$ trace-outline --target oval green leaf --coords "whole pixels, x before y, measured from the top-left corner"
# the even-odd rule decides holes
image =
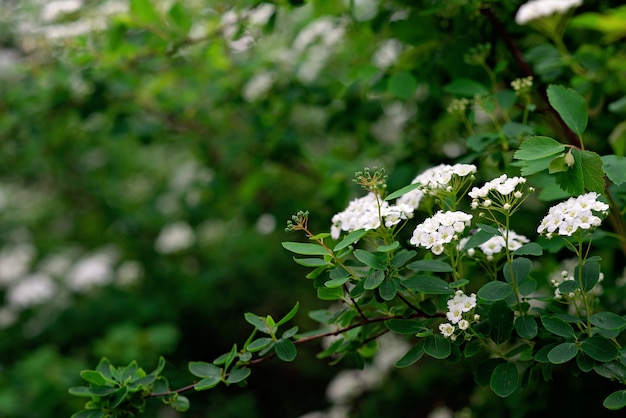
[[[495,302],[507,298],[513,291],[513,287],[508,283],[497,281],[487,283],[485,286],[484,286],[477,292],[477,296],[482,300]]]
[[[251,370],[248,368],[240,368],[242,369],[238,369],[231,371],[226,379],[226,383],[231,384],[238,383],[244,380],[251,374]]]
[[[424,348],[425,353],[436,359],[444,359],[448,357],[451,353],[451,347],[450,340],[446,338],[440,334],[435,334],[430,336],[425,339]]]
[[[385,270],[386,266],[383,260],[377,256],[367,251],[362,250],[357,248],[354,252],[355,258],[364,264],[376,270]]]
[[[418,361],[424,354],[424,341],[422,340],[414,346],[402,357],[396,362],[395,367],[400,368],[406,367],[411,365]]]
[[[545,328],[551,333],[562,337],[575,339],[576,335],[571,325],[559,318],[547,316],[542,316],[541,321]]]
[[[306,255],[328,255],[329,253],[325,248],[320,245],[316,244],[309,243],[289,242],[283,242],[282,246],[289,251],[293,252],[297,254]]]
[[[514,363],[506,362],[495,367],[490,379],[490,387],[495,394],[501,397],[507,397],[514,393],[519,384],[519,376],[517,368]]]
[[[221,379],[221,369],[215,365],[205,362],[188,362],[188,369],[194,376],[206,378],[211,377]]]
[[[609,330],[620,330],[626,327],[626,319],[614,313],[610,312],[600,312],[595,314],[590,317],[590,322],[594,325],[602,329]]]
[[[335,253],[353,244],[366,235],[368,231],[362,229],[358,229],[360,230],[353,231],[347,235],[344,239],[337,244],[333,250]]]
[[[401,334],[415,334],[419,332],[429,329],[423,324],[422,320],[416,319],[391,319],[384,322],[385,326],[390,330],[396,333]]]
[[[616,345],[609,340],[600,336],[596,335],[582,341],[581,348],[584,353],[595,360],[602,362],[608,362],[617,358],[619,354],[619,351]]]
[[[532,339],[537,336],[538,332],[538,326],[536,321],[533,317],[529,316],[521,316],[516,318],[514,325],[517,332],[520,337],[526,339]]]
[[[606,398],[603,402],[604,407],[610,410],[618,410],[626,406],[626,390],[620,390],[615,392],[614,392]]]
[[[452,266],[444,262],[437,260],[419,260],[407,265],[408,269],[416,271],[433,272],[453,272]]]
[[[578,353],[578,348],[575,343],[565,342],[567,343],[562,343],[551,349],[548,354],[548,360],[553,364],[562,364],[567,362],[575,357]]]
[[[443,280],[433,276],[417,275],[400,282],[406,289],[415,290],[427,294],[452,294],[453,292],[448,283]]]
[[[373,270],[368,276],[365,280],[364,285],[364,289],[368,290],[372,290],[377,288],[385,279],[385,275],[383,271],[379,270]]]
[[[276,353],[279,359],[287,362],[291,362],[296,358],[297,352],[296,346],[294,344],[291,340],[283,339],[279,339],[276,343],[274,347]]]

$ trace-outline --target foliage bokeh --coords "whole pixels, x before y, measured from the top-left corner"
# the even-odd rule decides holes
[[[166,357],[171,386],[188,384],[187,360],[213,359],[247,337],[242,314],[249,311],[282,316],[297,300],[310,311],[321,305],[303,278],[307,270],[296,267],[279,243],[288,239],[281,226],[300,207],[311,211],[312,230],[328,231],[331,217],[359,192],[351,183],[352,173],[365,166],[386,166],[392,191],[410,182],[414,175],[428,167],[460,158],[477,163],[486,181],[505,168],[515,174],[511,152],[493,146],[493,137],[476,135],[471,143],[462,121],[445,110],[456,96],[473,96],[452,81],[473,80],[510,96],[506,82],[533,73],[541,82],[573,86],[588,98],[592,127],[585,135],[585,146],[601,154],[624,155],[623,106],[624,84],[622,34],[592,21],[594,11],[608,15],[620,2],[587,2],[575,12],[582,17],[571,22],[564,41],[573,49],[569,63],[542,33],[515,23],[514,16],[522,1],[326,1],[261,3],[252,1],[84,2],[80,8],[51,16],[50,8],[37,3],[5,3],[0,42],[9,62],[0,75],[0,195],[1,221],[0,278],[5,303],[0,314],[0,416],[68,416],[83,406],[66,391],[80,382],[79,370],[92,368],[103,355],[117,365],[136,360],[147,369],[155,368],[160,354]],[[599,402],[587,404],[585,396],[606,397],[608,384],[557,375],[553,386],[537,388],[533,406],[516,396],[503,400],[475,389],[471,372],[458,363],[443,370],[428,362],[418,368],[396,371],[383,388],[361,399],[355,416],[425,416],[439,405],[461,410],[472,402],[475,416],[527,416],[538,411],[574,415],[585,407],[608,415]],[[247,388],[194,394],[188,416],[298,416],[327,407],[326,384],[341,366],[320,367],[316,346],[293,362],[259,365]],[[566,136],[538,92],[534,131]],[[496,86],[482,68],[460,59],[478,45],[491,44],[487,65],[496,70]],[[610,280],[623,274],[619,254],[608,246],[602,256],[612,268]],[[522,68],[498,26],[503,25],[532,67]],[[519,142],[524,133],[511,124],[511,143]],[[303,329],[313,322],[301,313],[296,319]],[[527,216],[538,221],[542,214],[540,205]],[[519,224],[519,232],[532,232],[531,222]],[[554,405],[549,401],[567,396],[569,403]],[[20,282],[29,293],[20,299]],[[160,405],[148,405],[155,417]],[[622,203],[623,189],[614,190]]]

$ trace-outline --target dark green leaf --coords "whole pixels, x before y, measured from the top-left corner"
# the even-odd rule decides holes
[[[538,328],[536,320],[530,316],[520,316],[515,319],[515,328],[518,334],[521,338],[528,339],[533,339],[538,333]]]
[[[399,72],[394,74],[388,79],[387,88],[390,93],[395,96],[401,99],[408,99],[412,97],[415,92],[417,88],[417,81],[414,76],[409,73],[405,72]]]
[[[176,29],[179,35],[185,36],[190,29],[192,24],[192,20],[187,11],[185,7],[184,8],[178,0],[170,9],[168,13],[169,21]]]
[[[477,293],[477,295],[480,299],[493,302],[502,300],[508,297],[513,291],[513,287],[508,283],[498,281],[494,281],[488,283],[481,288]]]
[[[443,359],[448,357],[451,353],[451,345],[449,339],[440,334],[433,334],[425,339],[424,348],[425,353],[436,359]]]
[[[588,372],[592,370],[595,364],[594,360],[581,351],[579,351],[576,357],[576,361],[578,366],[580,370],[584,372]]]
[[[397,290],[394,280],[390,279],[387,279],[382,282],[378,288],[378,291],[382,299],[386,301],[390,301],[396,296]]]
[[[298,264],[307,267],[313,267],[326,266],[331,264],[327,261],[321,258],[299,258],[293,257],[293,260]]]
[[[419,260],[407,265],[408,269],[416,271],[433,272],[451,272],[453,271],[452,267],[448,264],[444,262],[437,260]]]
[[[485,86],[480,83],[470,79],[461,78],[457,78],[443,88],[444,92],[454,95],[468,97],[473,97],[476,95],[481,95],[481,96],[489,94],[489,90]]]
[[[620,390],[615,392],[614,392],[607,397],[603,402],[604,407],[610,410],[618,410],[626,406],[626,390]]]
[[[411,365],[418,361],[423,356],[424,352],[424,341],[422,340],[414,346],[402,357],[396,362],[395,367],[400,368],[406,367]]]
[[[400,246],[400,244],[398,241],[394,241],[392,244],[386,245],[382,245],[377,247],[376,250],[379,252],[389,252],[394,250]]]
[[[525,244],[521,247],[514,251],[513,252],[512,254],[517,255],[527,255],[540,256],[543,254],[543,250],[541,246],[539,244],[532,242],[534,243],[529,243]]]
[[[259,351],[265,348],[270,344],[273,342],[272,338],[266,337],[262,337],[264,338],[259,338],[251,342],[246,348],[248,351],[253,352]]]
[[[280,339],[275,343],[274,348],[278,358],[284,361],[289,362],[293,361],[296,357],[297,353],[296,347],[292,341],[287,339]]]
[[[623,317],[611,312],[600,312],[595,314],[590,317],[590,322],[594,325],[600,328],[607,330],[623,330],[626,326],[626,321]]]
[[[338,252],[343,249],[348,247],[348,246],[352,245],[368,233],[369,232],[363,229],[359,229],[351,232],[341,241],[337,244],[333,250],[334,252]]]
[[[452,294],[453,290],[449,287],[448,283],[443,280],[436,277],[423,275],[417,275],[400,282],[406,289],[415,290],[427,294]]]
[[[122,386],[112,395],[109,402],[110,402],[110,407],[114,409],[118,407],[125,399],[129,391],[129,387],[127,386]]]
[[[584,150],[580,152],[579,150],[582,164],[582,170],[584,186],[586,190],[599,193],[603,193],[605,186],[604,172],[602,160],[598,154],[591,151]]]
[[[470,281],[466,279],[460,279],[449,284],[449,287],[453,289],[459,288],[464,286],[471,282]]]
[[[529,274],[532,266],[532,262],[528,259],[523,257],[519,257],[514,259],[512,263],[508,263],[504,265],[503,270],[503,274],[507,282],[511,283],[513,279],[518,283],[525,279]]]
[[[379,270],[373,270],[368,276],[365,280],[364,287],[364,289],[368,290],[372,290],[378,287],[385,279],[385,274],[383,271]]]
[[[582,341],[581,348],[584,353],[595,360],[602,362],[608,362],[617,358],[619,354],[618,348],[609,340],[603,337],[596,335]]]
[[[395,255],[391,262],[391,265],[396,268],[399,268],[403,266],[414,257],[417,253],[416,251],[410,250],[412,251],[402,250]]]
[[[596,262],[587,260],[587,261],[583,266],[581,272],[581,281],[583,290],[587,292],[591,290],[597,284],[599,280],[600,270],[600,264]],[[575,273],[577,275],[578,266]]]
[[[500,344],[506,341],[510,338],[513,327],[514,315],[512,310],[507,306],[506,302],[501,300],[493,304],[489,312],[488,317],[491,323],[491,328],[490,337],[496,344]]]
[[[548,99],[551,105],[558,113],[569,128],[581,137],[586,128],[588,119],[585,99],[578,93],[575,90],[558,85],[550,85],[547,89]]]
[[[478,246],[486,242],[494,236],[494,234],[484,230],[480,229],[474,234],[473,234],[465,244],[462,250],[467,250]]]
[[[329,288],[325,287],[317,288],[317,297],[322,300],[337,300],[343,298],[343,287]]]
[[[297,254],[306,255],[328,255],[329,253],[325,248],[320,245],[316,244],[309,243],[289,242],[283,242],[282,246],[289,251],[293,252]]]
[[[242,368],[231,371],[226,378],[226,383],[231,384],[238,383],[244,380],[251,374],[251,370],[248,368]]]
[[[490,387],[495,394],[501,397],[507,397],[514,393],[519,384],[519,376],[517,368],[514,363],[506,362],[496,366],[490,379]]]
[[[217,377],[211,376],[212,377],[207,377],[202,379],[194,385],[194,389],[198,391],[205,390],[212,388],[218,385],[221,381],[221,377]]]
[[[574,343],[566,342],[567,343],[562,343],[553,348],[548,354],[549,361],[553,364],[560,364],[565,363],[572,359],[577,355],[578,351],[578,347]]]
[[[604,170],[609,180],[615,184],[620,185],[626,181],[626,157],[622,156],[612,155],[606,155],[601,157],[602,161]]]
[[[576,336],[572,326],[561,319],[556,317],[546,316],[541,316],[541,321],[544,326],[547,330],[553,334],[567,338],[575,338]]]
[[[414,334],[429,329],[424,325],[422,320],[414,319],[391,319],[384,322],[386,327],[390,330],[396,333],[403,334]]]
[[[574,159],[574,164],[568,171],[554,174],[554,177],[560,188],[572,195],[580,195],[584,193],[585,189],[582,160],[579,149],[572,149],[571,153]]]
[[[421,183],[414,183],[407,186],[405,186],[398,190],[386,196],[384,200],[387,201],[395,199],[402,196],[407,193],[421,187]]]
[[[376,270],[385,270],[386,266],[384,260],[377,256],[369,252],[360,249],[356,249],[353,253],[356,259],[368,266]]]

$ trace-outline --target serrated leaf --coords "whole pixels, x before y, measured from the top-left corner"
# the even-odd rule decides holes
[[[405,186],[386,196],[384,200],[387,201],[395,199],[404,195],[411,191],[412,191],[422,186],[421,185],[420,183],[412,183],[412,184]]]
[[[351,245],[352,245],[368,233],[368,231],[364,229],[360,229],[351,232],[341,241],[337,244],[333,250],[335,253]]]
[[[529,176],[540,172],[545,170],[549,168],[550,163],[554,157],[550,156],[542,159],[525,161],[517,161],[512,164],[516,166],[521,166],[521,172],[520,172],[522,176]]]
[[[424,341],[422,340],[415,345],[403,356],[396,362],[395,367],[400,368],[406,367],[411,365],[418,361],[424,354]]]
[[[293,361],[297,355],[297,351],[296,347],[292,341],[287,339],[280,339],[274,344],[274,349],[278,358],[284,361],[289,362]]]
[[[328,255],[329,253],[325,248],[320,245],[316,244],[309,243],[289,242],[283,242],[282,246],[289,251],[293,252],[297,254],[306,255]]]
[[[615,155],[606,155],[601,157],[602,162],[604,170],[606,174],[610,181],[617,185],[621,185],[622,183],[626,182],[626,157]]]
[[[490,379],[490,387],[495,394],[501,397],[507,397],[514,393],[519,384],[519,376],[517,368],[514,363],[506,362],[495,367]]]
[[[564,151],[565,146],[557,141],[551,138],[543,136],[533,136],[522,142],[518,150],[514,154],[515,159],[527,161],[540,160],[548,158],[551,159],[545,162],[549,165],[549,161],[556,156]]]
[[[452,294],[453,290],[449,286],[447,282],[434,276],[417,275],[400,282],[406,289],[415,290],[427,294]]]
[[[585,189],[593,192],[602,193],[605,188],[605,181],[604,177],[605,175],[602,160],[598,154],[591,151],[584,150],[579,152],[581,157],[583,180]]]
[[[547,93],[548,99],[551,105],[561,117],[567,126],[580,137],[581,137],[586,128],[588,119],[585,99],[575,90],[558,85],[550,85],[547,89]]]
[[[576,344],[569,342],[565,342],[567,343],[562,343],[551,349],[548,354],[548,358],[551,364],[562,364],[567,362],[572,359],[576,356],[578,352],[578,348]]]
[[[386,266],[384,260],[373,254],[367,251],[358,249],[353,252],[356,259],[368,266],[376,270],[385,270]]]
[[[485,285],[477,292],[477,296],[482,300],[495,302],[507,298],[513,291],[513,287],[508,283],[497,281],[493,281],[495,282],[490,282]]]
[[[583,194],[585,190],[585,186],[583,172],[582,160],[580,155],[580,151],[572,148],[571,153],[574,158],[574,164],[568,171],[554,174],[554,177],[560,188],[565,191],[574,196]]]

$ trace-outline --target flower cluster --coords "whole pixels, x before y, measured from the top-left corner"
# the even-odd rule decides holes
[[[467,109],[470,106],[471,102],[469,99],[465,98],[459,98],[461,99],[454,98],[450,103],[447,108],[447,112],[451,114],[458,113],[464,113]]]
[[[457,164],[453,165],[441,164],[441,165],[428,169],[414,179],[411,184],[420,183],[425,193],[432,195],[436,194],[440,190],[444,190],[449,192],[453,191],[455,185],[453,184],[455,178],[463,178],[475,173],[476,173],[476,166],[471,164]]]
[[[525,177],[508,177],[505,173],[499,177],[487,182],[481,188],[475,187],[467,194],[473,199],[471,206],[473,210],[480,206],[486,208],[494,207],[499,209],[500,208],[506,211],[512,211],[522,201],[520,200],[524,195],[521,188],[526,181]],[[531,187],[529,191],[534,191]]]
[[[465,295],[462,290],[457,290],[453,298],[449,299],[447,302],[448,311],[446,314],[446,318],[451,322],[439,324],[439,331],[446,337],[455,340],[456,338],[455,332],[457,328],[462,331],[468,330],[471,322],[475,322],[480,318],[479,315],[471,314],[477,303],[476,294]]]
[[[514,90],[517,95],[521,95],[526,93],[532,87],[533,83],[533,76],[527,76],[529,77],[515,79],[511,82],[511,86]]]
[[[489,261],[493,260],[494,255],[501,253],[504,248],[507,247],[509,251],[514,251],[521,247],[524,244],[529,242],[528,238],[511,230],[499,229],[501,235],[494,236],[485,242],[479,245],[478,247],[482,253],[486,256]],[[475,248],[468,249],[468,255],[472,258],[475,254]],[[461,242],[459,247],[463,248],[463,242]]]
[[[568,11],[568,10],[582,5],[583,1],[581,0],[530,0],[519,8],[516,14],[515,20],[517,24],[524,25],[534,20],[550,16],[554,14],[563,14]]]
[[[416,246],[421,246],[431,250],[435,255],[439,255],[443,252],[445,244],[458,240],[460,235],[470,223],[472,215],[459,211],[451,211],[445,212],[439,211],[433,216],[427,219],[416,227],[410,240],[410,243]]]
[[[405,204],[391,205],[386,201],[381,201],[379,197],[373,193],[369,193],[368,195],[351,201],[345,210],[333,216],[331,230],[331,235],[333,239],[338,239],[342,230],[349,232],[360,229],[371,230],[376,229],[381,226],[381,221],[383,219],[386,227],[391,227],[404,220],[411,218],[413,215],[414,208]]]
[[[599,193],[591,192],[577,197],[573,197],[550,208],[548,213],[543,219],[537,229],[537,233],[544,234],[549,238],[555,233],[562,236],[571,236],[580,229],[585,230],[591,229],[600,225],[603,220],[593,212],[600,212],[604,216],[609,208],[607,204],[597,200]]]

